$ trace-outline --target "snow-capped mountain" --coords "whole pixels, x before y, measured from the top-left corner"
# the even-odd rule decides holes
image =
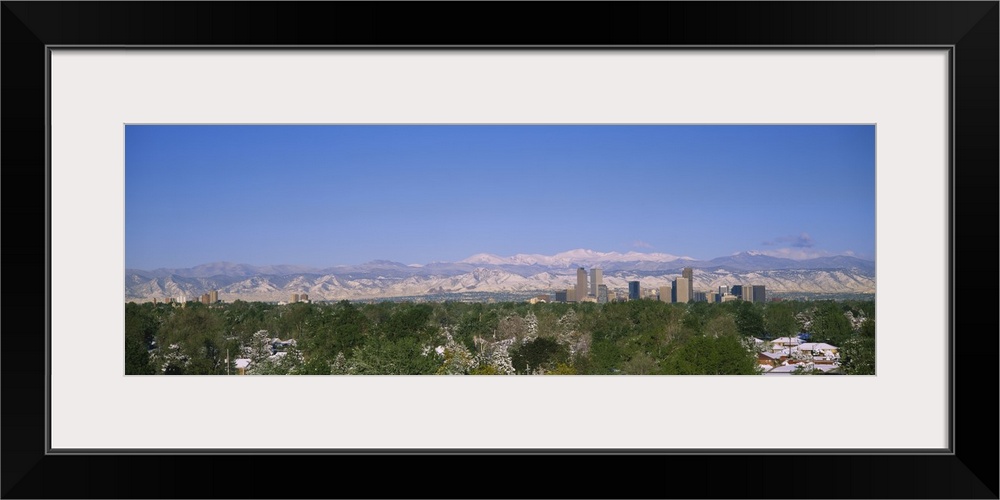
[[[524,254],[507,257],[479,254],[455,263],[440,262],[417,266],[381,260],[358,265],[320,269],[297,266],[256,266],[226,263],[207,264],[188,269],[126,270],[125,300],[148,300],[167,297],[186,297],[193,299],[210,290],[218,290],[221,300],[253,300],[276,301],[287,300],[292,293],[307,293],[311,300],[363,299],[471,292],[550,292],[575,286],[577,267],[603,269],[603,282],[613,291],[627,291],[629,281],[640,281],[644,288],[667,286],[687,267],[693,268],[694,290],[717,290],[719,286],[762,285],[774,292],[845,293],[875,293],[875,262],[847,256],[824,257],[799,261],[746,252],[704,261],[660,253],[627,253],[574,250],[551,256]]]
[[[654,262],[665,263],[680,260],[694,260],[688,257],[680,257],[664,253],[616,252],[600,252],[584,249],[577,249],[549,256],[538,254],[519,254],[509,257],[502,257],[486,253],[477,254],[461,261],[460,263],[496,265],[537,265],[553,267],[592,266],[599,264],[633,262]]]

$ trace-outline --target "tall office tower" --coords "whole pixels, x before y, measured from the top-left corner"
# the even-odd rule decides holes
[[[659,289],[659,300],[662,302],[671,302],[672,298],[671,290],[672,290],[670,286],[661,286]]]
[[[729,287],[727,286],[720,286],[718,291],[719,295],[724,295],[729,293]]]
[[[752,285],[753,302],[758,303],[766,303],[765,287],[764,285]]]
[[[299,294],[291,294],[289,302],[291,303],[295,303],[299,301]]]
[[[742,287],[742,300],[747,301],[752,301],[753,299],[753,290],[752,286],[746,286]]]
[[[692,293],[693,297],[692,301],[697,302],[702,302],[707,301],[707,292],[706,292],[697,291]]]
[[[609,295],[608,290],[606,285],[600,284],[597,291],[597,302],[601,304],[607,303],[609,300]]]
[[[563,303],[567,302],[567,295],[568,297],[567,291],[563,290],[564,291],[556,291],[555,294],[555,301],[558,302],[563,302]]]
[[[683,277],[679,277],[673,281],[673,289],[674,301],[677,303],[688,303],[691,296],[690,285],[689,279]]]
[[[629,289],[629,300],[639,300],[640,296],[640,281],[628,281]]]
[[[577,301],[582,301],[586,297],[588,292],[587,281],[587,274],[585,269],[581,267],[577,271],[576,298]]]
[[[598,290],[602,282],[602,270],[597,268],[591,268],[591,281],[590,285],[591,289],[591,294],[596,297],[598,294]]]
[[[730,294],[738,298],[742,298],[742,292],[743,286],[741,285],[733,285],[730,289]]]
[[[209,304],[210,295],[208,293],[204,293],[200,298],[201,303],[205,304]]]
[[[217,303],[219,299],[218,298],[218,290],[213,290],[209,292],[210,294],[210,300],[209,298],[210,303]]]
[[[686,279],[688,284],[688,290],[687,301],[692,301],[693,297],[693,272],[692,268],[684,268],[682,272],[682,277]]]
[[[304,302],[307,301],[308,301],[308,295],[304,293],[299,295],[299,300]]]
[[[572,288],[566,290],[567,297],[567,301],[570,302],[576,302],[579,300],[576,294],[576,290]]]

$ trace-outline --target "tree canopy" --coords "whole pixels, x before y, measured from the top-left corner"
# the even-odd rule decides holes
[[[604,304],[412,302],[353,303],[346,301],[328,304],[302,303],[282,305],[239,301],[214,305],[125,304],[125,373],[130,374],[234,374],[236,358],[251,359],[250,374],[376,374],[399,375],[469,374],[577,374],[581,375],[718,374],[756,374],[756,352],[747,348],[746,337],[792,336],[806,324],[814,340],[842,346],[846,372],[862,374],[874,370],[874,303],[804,302],[757,304],[748,302],[675,304],[642,300]]]

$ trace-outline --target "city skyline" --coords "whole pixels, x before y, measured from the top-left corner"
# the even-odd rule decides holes
[[[172,126],[130,125],[126,127],[125,215],[126,267],[140,269],[193,266],[211,262],[329,267],[383,259],[412,264],[461,260],[480,253],[508,256],[518,254],[554,254],[581,247],[600,251],[664,253],[704,260],[748,250],[792,259],[844,254],[874,260],[875,192],[874,126],[479,125],[223,126]]]

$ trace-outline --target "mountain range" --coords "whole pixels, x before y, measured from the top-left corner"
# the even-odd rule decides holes
[[[693,268],[694,290],[714,290],[723,285],[763,285],[772,292],[839,293],[875,293],[875,262],[848,256],[832,256],[801,260],[773,257],[757,252],[746,252],[704,261],[661,253],[607,252],[579,249],[552,255],[522,254],[506,257],[489,254],[478,254],[457,262],[437,262],[421,265],[378,260],[357,265],[322,268],[290,265],[259,266],[221,262],[205,264],[189,268],[162,268],[151,270],[125,269],[125,299],[141,301],[167,297],[185,297],[192,300],[209,290],[218,290],[220,299],[227,301],[238,300],[283,301],[295,293],[307,293],[311,300],[363,299],[479,292],[549,293],[576,285],[576,268],[600,268],[609,290],[627,291],[629,281],[638,280],[647,288],[669,285],[687,267]]]

